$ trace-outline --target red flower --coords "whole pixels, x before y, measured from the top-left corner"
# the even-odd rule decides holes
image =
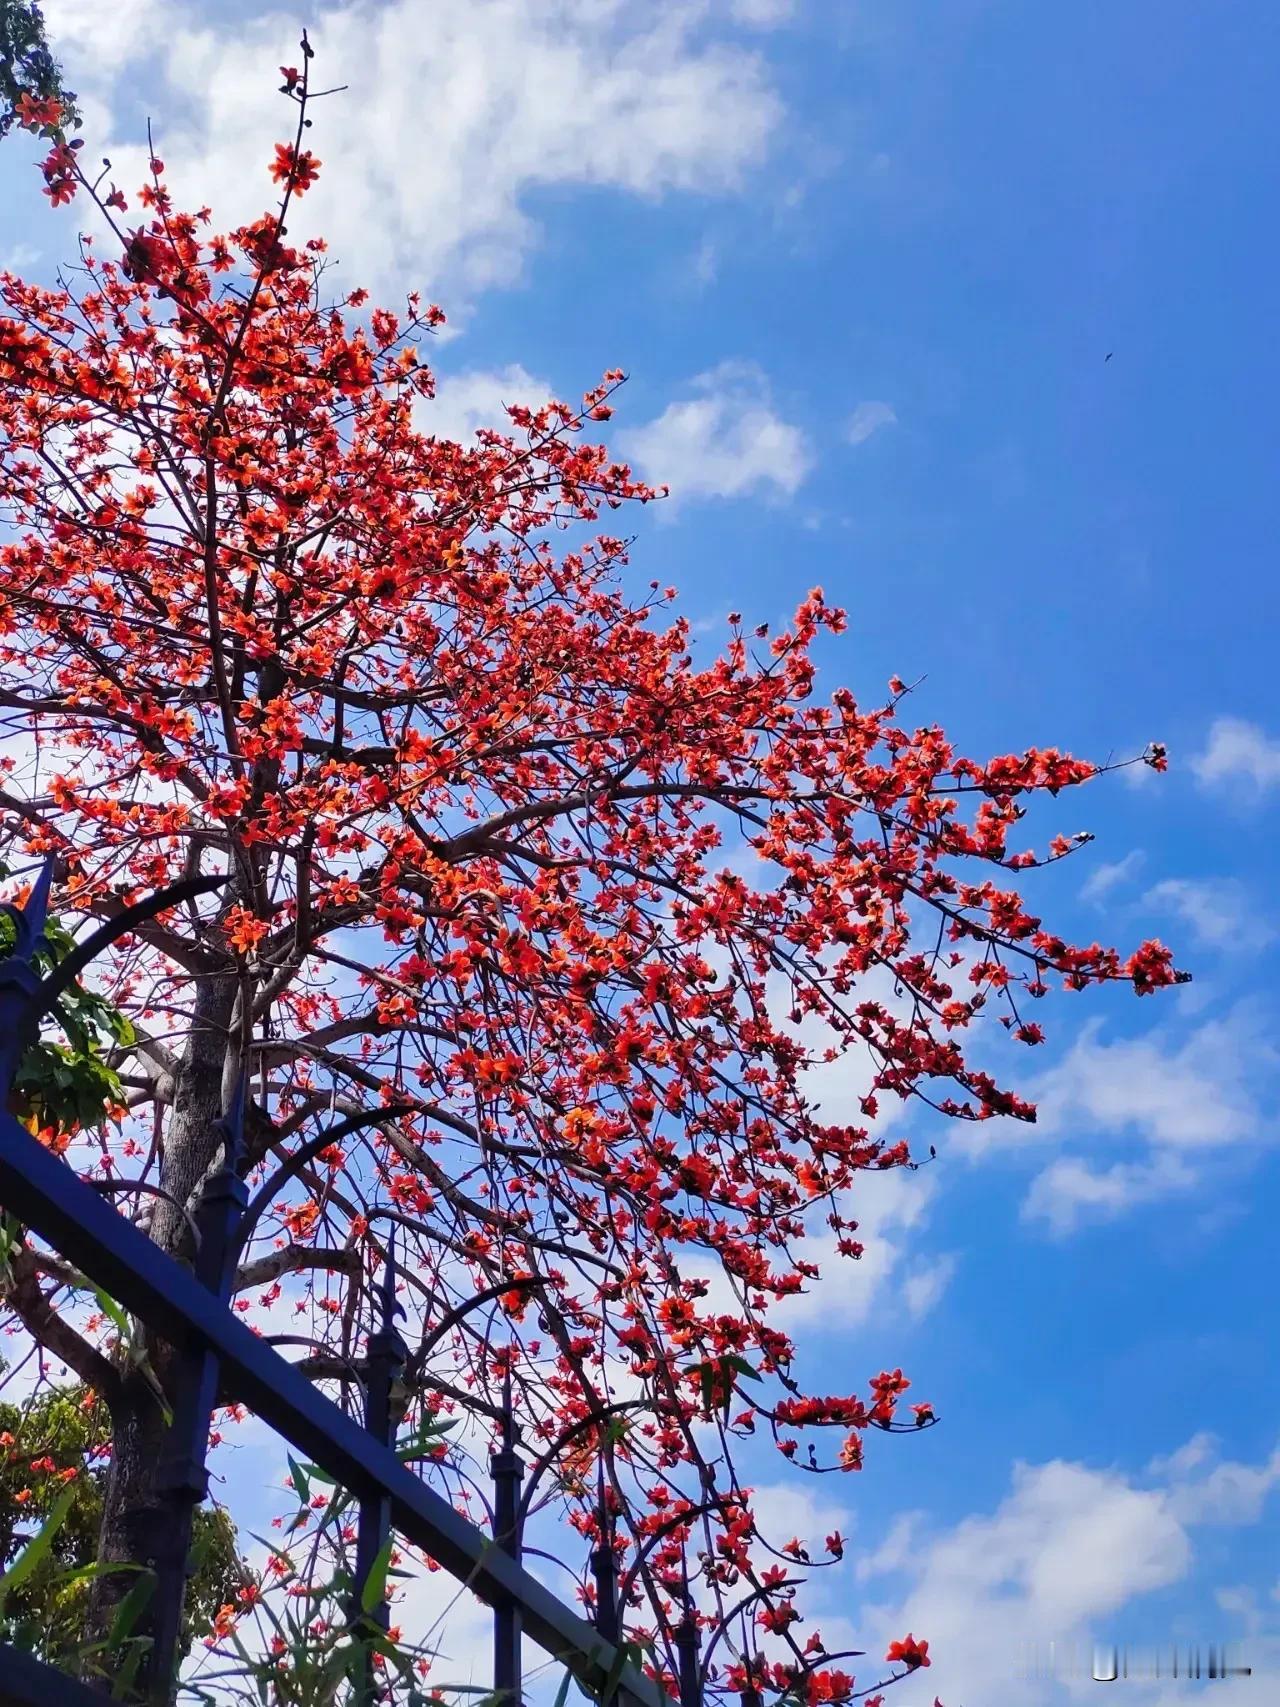
[[[885,1657],[888,1663],[901,1662],[910,1670],[930,1665],[927,1641],[917,1641],[909,1632],[906,1637],[891,1643]]]
[[[275,157],[270,169],[272,178],[277,182],[283,182],[297,196],[302,196],[315,180],[321,163],[310,151],[298,152],[292,144],[276,144]]]
[[[63,114],[62,104],[53,96],[35,98],[28,92],[24,92],[15,103],[15,111],[22,127],[32,130],[55,127],[60,124]]]

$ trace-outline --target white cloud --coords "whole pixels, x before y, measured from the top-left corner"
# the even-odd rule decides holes
[[[152,51],[162,33],[162,0],[113,0],[109,8],[96,0],[44,0],[42,8],[55,51],[67,70],[69,85],[78,89],[86,83],[96,84],[123,67],[130,59]]]
[[[20,275],[30,270],[39,261],[42,252],[27,242],[18,242],[0,254],[0,270],[8,270]]]
[[[854,1517],[846,1507],[829,1499],[827,1486],[810,1477],[807,1488],[799,1475],[784,1482],[757,1486],[752,1490],[751,1505],[759,1531],[776,1547],[793,1536],[804,1542],[815,1559],[822,1557],[826,1535],[839,1530],[847,1540],[854,1523]],[[767,1566],[770,1560],[762,1557],[761,1564]]]
[[[1143,897],[1144,906],[1162,907],[1175,914],[1189,925],[1199,942],[1214,947],[1260,947],[1275,934],[1252,905],[1243,886],[1235,879],[1166,879],[1153,886]]]
[[[1133,850],[1118,861],[1102,864],[1087,878],[1080,891],[1081,900],[1101,902],[1115,889],[1132,879],[1145,860],[1145,854],[1140,850]]]
[[[655,199],[671,192],[731,193],[765,156],[783,110],[758,53],[706,29],[715,16],[705,4],[675,0],[393,0],[372,10],[360,3],[320,7],[309,26],[317,82],[349,86],[316,105],[309,143],[322,162],[321,178],[289,221],[294,239],[321,232],[330,240],[344,283],[464,291],[514,282],[539,234],[526,198],[546,186],[595,186]],[[209,202],[219,223],[257,215],[275,196],[266,171],[273,144],[291,132],[294,110],[278,92],[277,66],[299,60],[297,18],[284,10],[240,21],[210,17],[193,6],[137,0],[106,8],[81,0],[53,0],[49,30],[99,102],[116,109],[118,135],[95,137],[92,152],[109,154],[125,194],[140,182],[146,151],[134,142],[132,70],[143,56],[156,56],[168,82],[151,90],[156,141],[181,204]]]
[[[1149,1468],[1169,1478],[1168,1507],[1181,1522],[1192,1525],[1245,1526],[1259,1522],[1270,1493],[1280,1485],[1280,1443],[1265,1462],[1257,1466],[1229,1460],[1217,1461],[1217,1437],[1202,1432],[1192,1437],[1183,1448]]]
[[[1280,784],[1280,740],[1269,736],[1258,725],[1239,718],[1219,717],[1212,725],[1205,751],[1190,762],[1199,781],[1206,786],[1242,784],[1257,794]]]
[[[819,1266],[820,1278],[806,1282],[805,1292],[781,1300],[770,1313],[770,1322],[789,1335],[815,1327],[839,1331],[855,1329],[888,1307],[895,1296],[901,1295],[911,1315],[920,1317],[939,1301],[953,1273],[954,1261],[944,1256],[907,1272],[913,1235],[918,1235],[934,1191],[927,1175],[891,1170],[884,1173],[868,1172],[851,1193],[844,1210],[859,1222],[855,1237],[864,1247],[862,1256],[853,1260],[838,1253],[836,1233],[826,1231],[795,1246],[796,1255]]]
[[[801,485],[813,463],[804,432],[781,418],[773,408],[766,376],[754,363],[727,362],[691,381],[692,397],[672,402],[656,420],[618,434],[618,449],[647,481],[670,484],[672,499],[726,498],[766,489],[789,496]]]
[[[1136,1488],[1118,1473],[1057,1460],[1039,1466],[1015,1465],[1010,1492],[991,1515],[971,1515],[951,1529],[926,1537],[919,1513],[905,1518],[859,1576],[899,1574],[907,1580],[891,1604],[866,1607],[857,1622],[863,1646],[883,1654],[880,1644],[910,1631],[929,1640],[931,1661],[926,1694],[948,1701],[1015,1700],[1027,1703],[1048,1698],[1047,1688],[1018,1677],[1020,1660],[1031,1644],[1085,1642],[1094,1622],[1108,1617],[1135,1597],[1180,1581],[1191,1567],[1192,1549],[1186,1530],[1162,1491]],[[877,1673],[864,1662],[868,1680]]]
[[[900,1514],[894,1519],[879,1546],[870,1552],[860,1549],[855,1568],[857,1581],[863,1582],[875,1577],[896,1574],[909,1567],[918,1556],[918,1537],[926,1515],[918,1510]]]
[[[1179,1150],[1219,1147],[1257,1137],[1262,1121],[1251,1083],[1259,1067],[1274,1059],[1275,1052],[1248,1011],[1240,1007],[1224,1018],[1207,1021],[1178,1042],[1162,1029],[1137,1037],[1104,1041],[1099,1019],[1087,1023],[1064,1058],[1040,1077],[1031,1092],[1039,1111],[1035,1134],[1043,1139],[1093,1132],[1116,1138],[1126,1134]],[[1027,1142],[1027,1128],[1003,1122],[990,1122],[989,1141]]]
[[[947,1254],[917,1266],[904,1282],[903,1295],[908,1309],[913,1318],[919,1319],[928,1314],[940,1300],[954,1276],[958,1261],[953,1255]]]
[[[1094,1698],[1089,1665],[1092,1642],[1117,1640],[1116,1617],[1136,1598],[1185,1580],[1195,1563],[1194,1532],[1205,1525],[1257,1525],[1268,1517],[1266,1501],[1280,1483],[1280,1445],[1261,1466],[1219,1460],[1215,1437],[1199,1433],[1166,1458],[1151,1461],[1140,1479],[1068,1461],[1014,1466],[1011,1490],[992,1514],[972,1514],[951,1528],[929,1532],[925,1513],[905,1512],[891,1525],[878,1549],[863,1554],[856,1569],[857,1580],[896,1579],[891,1603],[862,1607],[855,1619],[861,1646],[870,1650],[910,1629],[931,1643],[925,1695],[949,1702],[1014,1701],[1030,1706]],[[1265,1583],[1226,1586],[1216,1597],[1219,1608],[1242,1620],[1249,1650],[1234,1653],[1256,1667],[1252,1679],[1235,1679],[1233,1698],[1242,1707],[1261,1707],[1274,1698],[1275,1665],[1280,1649],[1259,1606]],[[1186,1694],[1130,1676],[1125,1699],[1138,1707],[1171,1707]],[[1044,1658],[1049,1641],[1056,1644],[1058,1683],[1019,1674],[1032,1645]],[[1084,1674],[1071,1683],[1062,1677],[1071,1650]]]
[[[857,446],[871,438],[880,428],[897,423],[897,416],[891,405],[882,401],[867,400],[858,404],[847,426],[846,436],[851,444]]]
[[[714,239],[709,236],[703,236],[695,255],[693,265],[694,280],[700,288],[706,288],[714,282],[718,272],[719,262],[718,247]]]
[[[862,1257],[852,1258],[839,1254],[836,1234],[825,1227],[791,1246],[795,1257],[819,1266],[819,1278],[805,1281],[805,1290],[772,1303],[768,1319],[772,1327],[798,1339],[806,1331],[849,1332],[901,1305],[912,1319],[921,1319],[939,1303],[956,1270],[956,1257],[945,1252],[912,1262],[911,1258],[934,1194],[933,1182],[927,1173],[896,1170],[866,1172],[847,1195],[841,1212],[857,1220],[857,1231],[848,1235],[864,1246]],[[717,1261],[682,1259],[679,1270],[686,1279],[703,1279],[709,1287],[701,1308],[710,1313],[735,1311],[739,1308],[731,1283]]]
[[[794,0],[729,0],[729,12],[736,21],[753,27],[762,28],[775,26],[790,16],[794,8]]]
[[[1087,1221],[1114,1219],[1141,1204],[1193,1186],[1198,1175],[1178,1157],[1165,1154],[1148,1163],[1120,1163],[1097,1168],[1081,1157],[1061,1157],[1037,1176],[1022,1205],[1022,1219],[1045,1221],[1052,1236],[1065,1237]]]
[[[414,426],[422,433],[466,445],[482,427],[522,437],[505,412],[505,405],[520,404],[539,408],[555,395],[549,383],[530,374],[522,365],[514,364],[497,371],[469,370],[456,374],[436,373],[436,396],[432,399],[414,399]]]
[[[1171,1453],[1153,1457],[1146,1466],[1147,1477],[1163,1480],[1184,1480],[1194,1471],[1210,1462],[1216,1456],[1217,1437],[1208,1431],[1199,1431]]]
[[[1033,1183],[1023,1206],[1023,1218],[1044,1221],[1056,1235],[1069,1232],[1086,1219],[1109,1219],[1136,1205],[1195,1185],[1206,1158],[1231,1148],[1241,1151],[1270,1137],[1273,1127],[1260,1104],[1258,1084],[1279,1057],[1262,1020],[1242,1003],[1223,1017],[1209,1020],[1180,1036],[1173,1028],[1158,1028],[1140,1037],[1105,1040],[1099,1019],[1086,1024],[1063,1058],[1025,1089],[1039,1111],[1035,1126],[997,1119],[958,1136],[958,1141],[974,1160],[1004,1147],[1069,1142],[1071,1152],[1057,1156]]]

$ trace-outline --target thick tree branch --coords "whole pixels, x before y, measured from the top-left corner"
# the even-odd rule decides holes
[[[235,1277],[233,1291],[237,1292],[261,1285],[268,1285],[285,1274],[314,1269],[321,1269],[358,1275],[361,1265],[359,1253],[353,1249],[342,1250],[293,1245],[240,1266]]]
[[[36,1341],[98,1392],[109,1407],[118,1406],[123,1396],[123,1385],[119,1373],[111,1363],[53,1309],[42,1291],[39,1281],[41,1270],[52,1266],[28,1247],[23,1247],[11,1261],[12,1282],[4,1289],[4,1301]]]

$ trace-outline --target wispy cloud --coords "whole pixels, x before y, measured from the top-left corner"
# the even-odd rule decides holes
[[[694,256],[692,269],[694,281],[700,288],[706,288],[715,281],[719,268],[719,250],[714,238],[705,235],[700,242]]]
[[[1270,1494],[1280,1486],[1280,1443],[1263,1463],[1255,1465],[1218,1458],[1218,1437],[1203,1431],[1192,1437],[1184,1446],[1164,1460],[1154,1460],[1148,1471],[1169,1480],[1168,1506],[1182,1523],[1222,1526],[1246,1526],[1259,1522]]]
[[[795,0],[729,0],[729,10],[734,19],[741,23],[759,28],[776,26],[790,16],[794,9]]]
[[[1259,725],[1236,717],[1224,716],[1215,720],[1211,727],[1205,751],[1191,760],[1192,770],[1202,785],[1209,787],[1236,785],[1256,794],[1280,785],[1280,739],[1268,735]]]
[[[1145,861],[1145,854],[1140,850],[1133,850],[1118,861],[1102,864],[1087,878],[1080,891],[1081,900],[1101,902],[1116,889],[1131,881]]]
[[[1200,943],[1217,948],[1259,948],[1272,938],[1275,932],[1251,900],[1245,887],[1236,879],[1165,879],[1150,888],[1143,897],[1142,906],[1166,910],[1186,923]]]
[[[1115,1219],[1141,1205],[1193,1186],[1199,1176],[1181,1157],[1164,1153],[1145,1163],[1115,1163],[1108,1166],[1095,1165],[1083,1157],[1060,1157],[1036,1177],[1022,1205],[1023,1220],[1044,1223],[1052,1237],[1065,1238],[1087,1223]]]
[[[506,406],[518,404],[539,408],[555,395],[550,383],[531,374],[521,365],[514,364],[499,370],[470,369],[455,374],[436,372],[436,395],[430,399],[414,399],[414,425],[420,432],[467,445],[479,429],[487,428],[520,436],[505,412]]]
[[[867,441],[881,428],[897,423],[897,417],[892,405],[882,401],[868,400],[859,403],[847,425],[846,436],[851,444],[857,446]]]
[[[1273,1135],[1268,1087],[1279,1057],[1263,1016],[1243,1002],[1230,1011],[1185,1030],[1176,1022],[1136,1037],[1107,1037],[1099,1019],[1088,1022],[1062,1058],[1025,1088],[1039,1111],[1034,1127],[1002,1120],[988,1122],[960,1140],[974,1159],[1015,1144],[1023,1153],[1032,1145],[1059,1148],[1030,1186],[1022,1211],[1025,1220],[1041,1223],[1059,1237],[1090,1221],[1113,1219],[1137,1206],[1195,1186],[1208,1157],[1232,1150],[1246,1163],[1252,1149]]]
[[[20,274],[29,270],[39,261],[42,252],[34,246],[25,242],[19,242],[0,254],[0,270],[9,270]]]

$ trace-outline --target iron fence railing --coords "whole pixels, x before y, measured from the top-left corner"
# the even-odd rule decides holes
[[[493,1610],[493,1687],[511,1707],[521,1698],[521,1645],[525,1633],[595,1695],[610,1690],[636,1707],[672,1707],[663,1690],[619,1655],[620,1621],[613,1553],[593,1559],[597,1593],[594,1627],[522,1567],[522,1464],[507,1391],[500,1449],[492,1455],[494,1533],[476,1528],[399,1459],[391,1393],[408,1353],[396,1324],[394,1246],[390,1247],[379,1293],[379,1320],[365,1350],[363,1424],[347,1414],[236,1316],[228,1303],[238,1252],[253,1217],[244,1181],[244,1084],[223,1121],[224,1155],[193,1211],[198,1240],[192,1268],[175,1261],[26,1129],[5,1106],[16,1066],[44,1016],[99,951],[146,919],[218,885],[221,879],[202,879],[172,887],[121,913],[43,976],[37,964],[53,873],[46,864],[22,908],[4,907],[16,930],[13,949],[0,966],[0,1206],[178,1351],[170,1420],[156,1477],[158,1516],[149,1557],[135,1562],[153,1571],[157,1584],[148,1612],[148,1692],[157,1703],[172,1699],[177,1671],[192,1515],[209,1491],[205,1459],[212,1414],[230,1399],[244,1404],[358,1500],[355,1613],[386,1629],[387,1606],[361,1611],[360,1593],[393,1531],[430,1556]],[[101,1707],[103,1693],[23,1651],[0,1643],[0,1707]],[[682,1707],[693,1707],[701,1696],[696,1627],[690,1619],[679,1644]],[[361,1692],[370,1700],[377,1690],[371,1668]],[[307,1148],[333,1143],[337,1128]]]

